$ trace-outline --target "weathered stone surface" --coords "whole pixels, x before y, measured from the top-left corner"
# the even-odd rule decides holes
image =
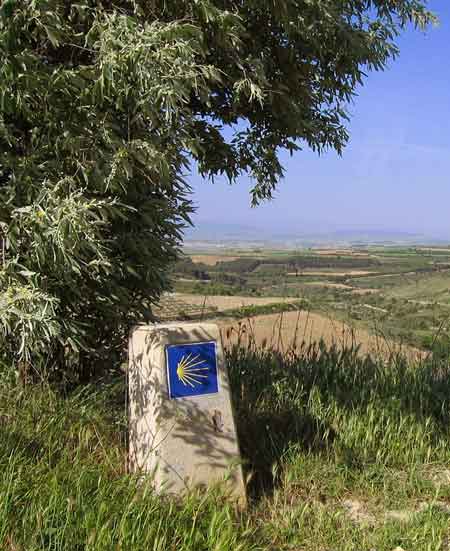
[[[245,492],[240,461],[240,456],[231,403],[228,380],[219,330],[214,323],[173,323],[147,326],[138,326],[130,333],[129,348],[129,455],[131,471],[153,473],[155,490],[179,494],[195,486],[205,486],[225,480],[231,491],[241,501],[245,501]],[[170,399],[169,382],[172,377],[171,392],[173,396],[173,370],[168,378],[167,363],[168,351],[174,345],[215,342],[217,373],[217,393],[212,386],[212,393]],[[196,379],[186,379],[186,392],[191,389]],[[193,371],[200,377],[201,370],[197,366]]]

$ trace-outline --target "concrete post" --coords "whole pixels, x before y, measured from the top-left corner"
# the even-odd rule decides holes
[[[129,346],[129,458],[131,471],[153,473],[156,491],[180,494],[187,489],[225,481],[229,489],[241,502],[245,501],[245,494],[238,443],[230,397],[230,393],[220,334],[217,325],[209,323],[172,323],[147,326],[136,326],[130,335]]]

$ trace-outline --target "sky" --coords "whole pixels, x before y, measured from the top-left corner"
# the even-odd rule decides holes
[[[429,7],[440,19],[439,26],[430,28],[425,33],[411,30],[406,32],[398,42],[401,50],[400,55],[384,72],[369,74],[350,108],[351,120],[349,126],[350,140],[341,158],[333,151],[320,156],[306,149],[293,155],[281,154],[285,175],[273,200],[251,209],[249,191],[252,185],[249,178],[243,177],[232,187],[222,179],[213,184],[194,173],[188,178],[193,188],[193,198],[197,211],[193,219],[199,230],[211,223],[237,225],[281,232],[301,233],[358,230],[376,230],[417,233],[429,237],[450,238],[450,0],[429,0]]]

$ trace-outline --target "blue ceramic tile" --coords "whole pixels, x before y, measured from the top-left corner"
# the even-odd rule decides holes
[[[217,359],[216,354],[216,344],[214,340],[210,342],[175,345],[170,345],[166,347],[167,374],[170,398],[179,398],[218,393]]]

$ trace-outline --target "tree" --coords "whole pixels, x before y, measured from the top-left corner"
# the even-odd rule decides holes
[[[410,23],[422,28],[434,20],[421,0],[100,0],[3,0],[0,10],[0,227],[7,245],[0,277],[0,322],[3,355],[30,368],[89,371],[92,365],[111,364],[113,352],[121,350],[128,325],[151,317],[151,307],[168,284],[164,269],[177,257],[183,230],[193,209],[184,177],[193,159],[205,178],[225,174],[232,183],[245,171],[254,177],[253,204],[270,197],[283,172],[277,156],[281,148],[294,152],[305,146],[319,152],[328,147],[341,152],[347,140],[346,109],[366,71],[385,69],[387,62],[398,54],[394,39]]]

